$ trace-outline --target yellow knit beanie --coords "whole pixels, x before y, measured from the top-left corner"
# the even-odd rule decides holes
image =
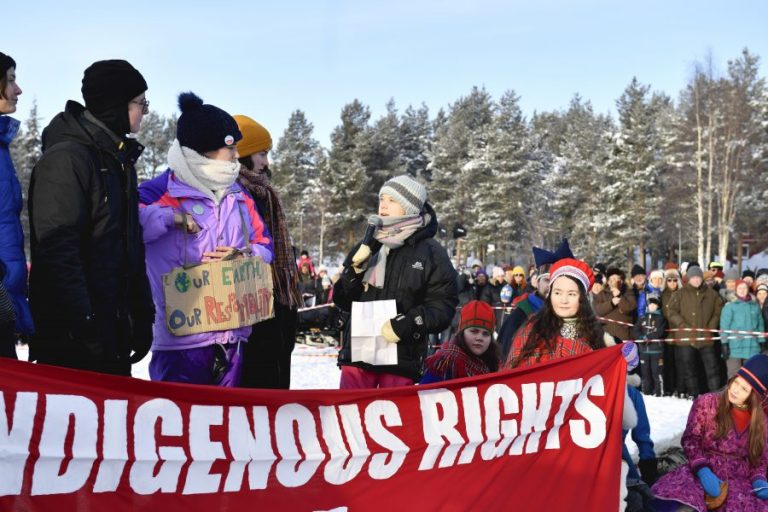
[[[254,120],[244,115],[235,115],[234,118],[243,137],[237,144],[237,151],[241,157],[246,157],[252,154],[272,149],[272,141],[270,133],[260,124]]]

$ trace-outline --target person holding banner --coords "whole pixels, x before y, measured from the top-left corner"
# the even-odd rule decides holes
[[[564,258],[557,261],[550,269],[550,287],[545,305],[518,330],[512,341],[512,346],[505,364],[506,368],[526,367],[547,361],[573,355],[586,353],[606,346],[602,326],[596,318],[588,299],[588,294],[594,282],[594,275],[591,269],[585,262],[571,258]]]
[[[146,96],[147,84],[140,72],[124,60],[97,61],[86,69],[82,81],[82,93],[86,106],[70,100],[62,112],[53,118],[43,132],[43,155],[33,168],[28,200],[31,251],[30,300],[36,331],[30,342],[30,361],[125,376],[130,376],[131,365],[147,356],[152,340],[153,305],[145,265],[145,255],[138,215],[137,177],[135,165],[144,148],[130,134],[138,133],[144,116],[150,111]]]
[[[766,417],[761,404],[768,391],[768,355],[758,354],[747,360],[731,379],[722,391],[702,395],[694,400],[682,440],[682,445],[689,463],[661,477],[652,488],[657,500],[657,510],[683,510],[768,511],[768,481],[765,476],[768,463]]]
[[[425,372],[419,384],[426,384],[467,377],[498,371],[500,363],[500,345],[492,338],[495,327],[495,316],[492,307],[483,301],[474,300],[463,306],[460,312],[461,319],[458,332],[433,355],[427,358],[425,362]]]
[[[177,126],[177,137],[168,152],[170,172],[166,178],[166,191],[151,204],[142,204],[140,215],[146,245],[147,265],[156,311],[152,349],[153,353],[149,368],[151,380],[205,384],[233,387],[239,384],[241,365],[241,343],[246,342],[251,331],[251,326],[223,329],[215,325],[221,318],[229,316],[243,306],[232,307],[229,314],[218,297],[211,298],[212,307],[201,316],[208,322],[195,333],[180,335],[170,332],[173,325],[166,309],[170,283],[164,283],[163,275],[202,262],[216,263],[236,259],[245,254],[259,256],[266,264],[272,261],[271,241],[251,198],[237,181],[240,165],[235,144],[241,139],[241,133],[234,119],[226,112],[212,105],[206,104],[192,92],[179,95],[180,115]],[[190,287],[189,281],[173,284],[181,291]],[[143,195],[143,200],[157,193],[150,191]],[[199,311],[196,318],[189,318],[196,323],[201,320]],[[157,187],[158,183],[149,182],[145,187]],[[208,284],[202,281],[191,286],[203,286]],[[212,282],[219,276],[211,276]]]
[[[434,238],[439,226],[434,209],[427,201],[427,190],[423,185],[408,175],[402,175],[386,181],[379,192],[378,216],[371,218],[381,224],[372,237],[367,237],[353,248],[343,264],[344,270],[334,288],[333,301],[342,311],[350,313],[354,302],[368,302],[392,300],[396,301],[396,315],[384,322],[377,337],[396,345],[396,364],[375,365],[365,362],[353,360],[350,335],[355,329],[354,321],[348,323],[338,360],[342,371],[340,388],[379,388],[413,384],[420,379],[430,333],[437,333],[449,326],[458,302],[457,275],[445,250]]]

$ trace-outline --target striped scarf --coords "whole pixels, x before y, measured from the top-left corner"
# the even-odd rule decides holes
[[[256,199],[266,202],[267,206],[264,220],[273,238],[274,254],[274,259],[272,263],[272,273],[275,299],[281,304],[291,308],[299,308],[304,306],[298,287],[298,274],[290,237],[288,233],[286,219],[279,199],[266,174],[262,172],[247,169],[244,165],[240,167],[240,182]]]
[[[442,346],[436,353],[425,360],[425,367],[428,372],[435,376],[445,380],[455,379],[490,373],[491,371],[484,361],[477,357],[468,353],[458,345],[455,336]]]

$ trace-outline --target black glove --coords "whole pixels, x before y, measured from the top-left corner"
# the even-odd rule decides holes
[[[131,341],[131,345],[132,353],[128,360],[129,364],[135,364],[141,361],[147,355],[150,350],[153,338],[154,309],[150,311],[137,314],[132,320]]]
[[[723,359],[726,360],[730,357],[730,349],[729,344],[725,343],[724,342],[721,346],[722,354]]]
[[[766,346],[765,342],[759,342],[759,347],[760,353],[765,353]]]
[[[96,319],[94,314],[90,314],[83,317],[74,319],[74,322],[69,331],[69,338],[76,344],[78,344],[85,348],[91,358],[95,361],[101,361],[108,357],[105,353],[105,349],[107,344],[98,327]]]
[[[641,475],[643,481],[650,486],[654,484],[658,478],[657,458],[653,458],[651,459],[643,459],[639,460],[638,465]]]

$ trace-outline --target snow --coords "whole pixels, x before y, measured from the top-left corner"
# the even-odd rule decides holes
[[[768,250],[755,254],[748,259],[742,261],[742,268],[745,269],[757,270],[763,268],[768,268]]]
[[[338,389],[340,371],[336,364],[336,357],[338,349],[330,347],[313,347],[297,344],[292,356],[292,382],[291,389]],[[680,439],[684,430],[692,402],[688,400],[669,397],[643,396],[651,428],[651,436],[654,442],[656,455],[662,454],[670,446],[680,447]],[[133,366],[133,377],[149,380],[148,368],[150,356]],[[627,446],[631,455],[636,461],[638,453],[637,447],[628,435]],[[26,345],[16,348],[20,359],[27,360],[28,353]]]

